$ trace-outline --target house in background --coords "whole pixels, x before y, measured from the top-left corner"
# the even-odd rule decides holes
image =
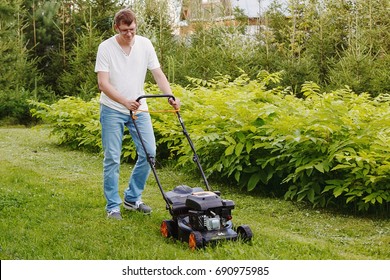
[[[212,22],[213,23],[231,26],[237,25],[238,21],[235,15],[240,14],[241,20],[244,16],[247,20],[247,33],[255,33],[258,29],[260,17],[272,0],[169,0],[170,12],[175,30],[175,34],[180,35],[191,33],[194,27],[194,24],[201,22],[208,23]]]

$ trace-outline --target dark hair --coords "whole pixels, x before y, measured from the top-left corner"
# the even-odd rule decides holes
[[[127,25],[131,25],[133,22],[136,23],[136,17],[134,12],[128,8],[123,8],[125,9],[122,9],[115,14],[114,21],[115,25],[119,26],[119,25],[123,23]]]

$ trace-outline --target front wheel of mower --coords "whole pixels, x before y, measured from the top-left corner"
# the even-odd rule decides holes
[[[189,236],[188,245],[189,243],[189,248],[192,250],[199,249],[197,248],[202,248],[204,244],[203,243],[203,238],[202,234],[198,231],[192,231]]]
[[[253,236],[253,234],[249,226],[245,225],[242,225],[237,228],[237,232],[238,238],[239,238],[245,242],[247,242],[251,240]]]

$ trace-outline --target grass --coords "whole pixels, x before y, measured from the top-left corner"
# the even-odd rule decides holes
[[[390,219],[374,217],[361,217],[308,208],[303,205],[277,199],[263,197],[222,186],[213,187],[222,191],[222,196],[235,201],[236,207],[233,212],[233,221],[237,224],[249,224],[254,234],[252,243],[226,242],[193,252],[188,249],[187,244],[163,238],[159,232],[160,222],[170,217],[154,179],[151,174],[144,196],[144,201],[154,209],[151,216],[123,211],[124,221],[107,220],[104,208],[105,202],[102,190],[102,159],[100,155],[70,150],[57,146],[55,140],[49,137],[49,131],[44,128],[10,128],[2,127],[0,134],[0,259],[5,260],[32,259],[55,260],[69,259],[74,260],[173,260],[222,260],[227,259],[262,260],[386,260],[390,259]],[[199,185],[199,178],[168,167],[158,169],[159,175],[165,189],[169,190],[180,184]],[[124,163],[121,169],[121,194],[125,188],[132,166]]]

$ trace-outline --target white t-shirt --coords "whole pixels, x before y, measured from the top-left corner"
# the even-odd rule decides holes
[[[98,49],[95,67],[95,72],[109,72],[110,83],[124,96],[130,99],[135,99],[144,94],[144,85],[147,69],[152,70],[160,67],[160,65],[154,48],[150,40],[144,37],[137,35],[135,37],[134,44],[129,55],[125,54],[116,39],[116,35],[104,41],[100,44]],[[100,103],[126,114],[129,114],[129,110],[121,104],[111,99],[103,92],[101,92]],[[147,110],[146,99],[142,99],[141,102],[140,110]]]

